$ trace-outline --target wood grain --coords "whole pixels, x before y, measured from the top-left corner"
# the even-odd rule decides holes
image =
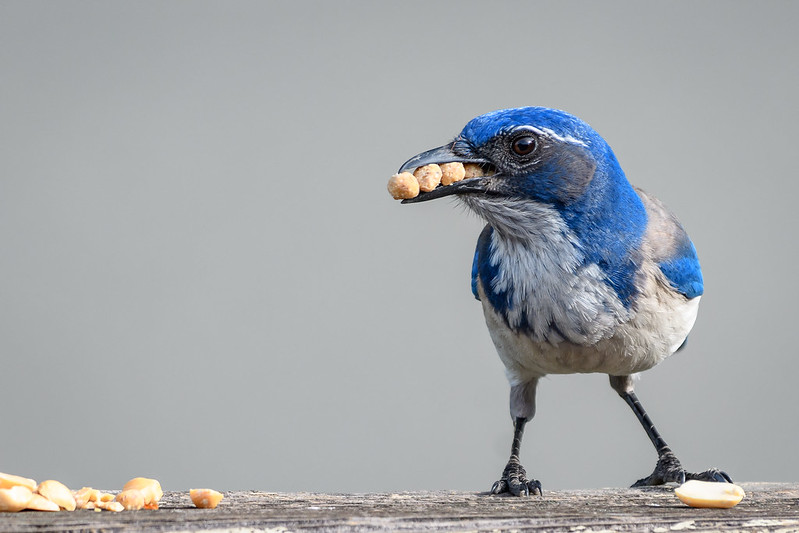
[[[733,509],[692,509],[681,503],[673,493],[673,487],[555,491],[546,491],[543,497],[519,498],[467,492],[417,492],[354,494],[276,493],[253,491],[228,491],[219,507],[213,510],[194,509],[187,492],[166,492],[159,510],[115,513],[86,511],[47,513],[42,512],[0,513],[0,531],[41,532],[70,531],[189,531],[206,530],[243,532],[332,531],[340,532],[405,531],[480,531],[503,530],[568,532],[609,531],[652,531],[659,532],[708,530],[725,531],[799,531],[799,483],[743,483],[748,496]]]

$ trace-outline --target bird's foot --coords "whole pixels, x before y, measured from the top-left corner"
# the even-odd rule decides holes
[[[715,482],[728,483],[734,483],[727,473],[717,468],[712,468],[705,471],[697,473],[686,473],[686,480],[694,480]]]
[[[700,473],[690,473],[685,471],[679,461],[670,449],[667,448],[661,452],[658,462],[652,474],[645,478],[639,480],[631,486],[634,487],[639,487],[661,485],[669,482],[673,482],[681,485],[688,480],[694,480],[733,483],[728,474],[718,469],[713,468]]]
[[[541,483],[537,480],[531,480],[527,479],[525,470],[515,457],[511,457],[503,472],[501,479],[494,483],[490,491],[491,494],[499,494],[507,492],[515,496],[542,495],[542,488]]]

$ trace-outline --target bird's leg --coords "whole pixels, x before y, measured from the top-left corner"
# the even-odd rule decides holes
[[[525,470],[519,461],[520,448],[525,425],[533,417],[535,410],[535,395],[537,378],[532,381],[512,386],[510,397],[511,413],[514,419],[514,434],[510,457],[500,480],[494,483],[490,492],[496,494],[508,492],[516,496],[541,495],[542,491],[541,483],[533,479],[528,479]]]
[[[656,449],[658,456],[658,462],[652,474],[637,481],[631,486],[636,487],[660,485],[669,482],[681,484],[688,480],[694,479],[703,481],[732,482],[731,478],[724,472],[714,468],[698,473],[690,473],[685,471],[679,461],[659,433],[641,404],[633,390],[632,380],[630,376],[610,376],[611,385],[632,409]]]
[[[490,493],[497,494],[508,492],[516,496],[541,495],[542,491],[540,481],[527,479],[525,470],[521,464],[519,458],[520,447],[524,429],[527,419],[523,418],[516,418],[514,425],[514,435],[510,458],[502,474],[502,478],[493,484]]]

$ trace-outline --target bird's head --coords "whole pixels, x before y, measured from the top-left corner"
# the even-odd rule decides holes
[[[614,156],[605,142],[591,127],[576,117],[561,111],[539,107],[526,107],[496,111],[479,116],[470,121],[453,141],[443,146],[419,154],[402,165],[400,172],[433,163],[460,162],[482,164],[487,176],[470,178],[423,193],[402,203],[415,203],[453,195],[482,196],[487,203],[493,200],[512,199],[532,200],[555,206],[567,206],[583,196],[599,167],[618,166]]]
[[[634,283],[639,248],[647,223],[647,214],[641,199],[626,178],[614,154],[604,139],[583,121],[565,112],[541,107],[526,107],[496,111],[479,116],[469,122],[452,142],[411,158],[401,167],[400,173],[427,164],[453,162],[478,163],[484,167],[486,176],[469,178],[425,192],[402,203],[415,203],[454,195],[485,220],[500,239],[545,248],[563,240],[565,248],[546,252],[562,258],[568,255],[581,264],[596,264],[622,299],[626,301],[636,290]]]

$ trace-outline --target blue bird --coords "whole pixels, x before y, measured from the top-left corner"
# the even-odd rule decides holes
[[[489,332],[510,381],[510,413],[515,426],[510,458],[500,478],[490,490],[494,494],[509,492],[514,495],[541,494],[541,482],[528,477],[518,458],[525,424],[535,415],[538,380],[547,374],[608,373],[611,386],[632,409],[658,452],[658,462],[652,474],[635,482],[634,487],[690,480],[731,482],[730,476],[716,468],[693,474],[685,471],[651,421],[634,392],[633,376],[658,364],[683,345],[695,321],[704,283],[695,247],[678,220],[658,199],[629,184],[610,146],[587,123],[563,111],[539,107],[526,107],[492,112],[472,119],[452,142],[411,158],[400,168],[400,172],[433,163],[458,162],[480,164],[485,174],[433,189],[403,203],[416,203],[453,195],[487,223],[479,237],[472,267],[472,291],[482,305]]]

